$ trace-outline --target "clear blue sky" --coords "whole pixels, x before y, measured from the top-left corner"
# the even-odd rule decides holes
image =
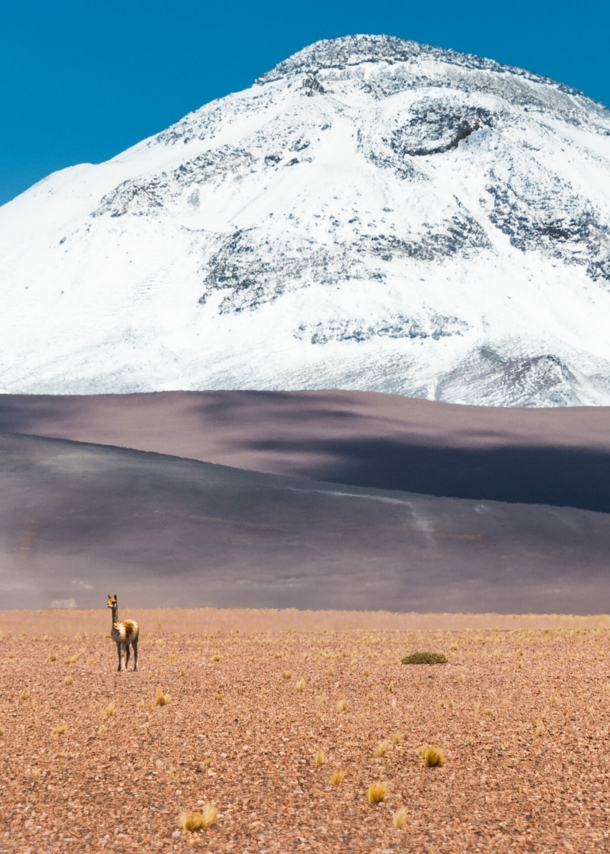
[[[163,128],[205,102],[243,88],[277,62],[315,40],[357,33],[387,34],[448,48],[474,53],[539,72],[585,91],[590,96],[610,106],[610,0],[581,0],[576,4],[557,0],[447,0],[390,2],[386,0],[309,0],[298,2],[254,2],[157,0],[0,0],[0,205],[52,171],[80,162],[99,162]]]

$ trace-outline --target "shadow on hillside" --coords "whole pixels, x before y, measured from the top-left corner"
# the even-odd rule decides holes
[[[321,480],[382,489],[394,489],[436,496],[564,506],[610,513],[610,454],[576,449],[513,446],[488,448],[465,448],[430,446],[382,438],[367,438],[361,439],[344,439],[306,442],[266,441],[249,443],[252,448],[289,455],[298,453],[325,454],[334,459],[315,468],[309,466],[304,471],[295,467],[294,473]]]

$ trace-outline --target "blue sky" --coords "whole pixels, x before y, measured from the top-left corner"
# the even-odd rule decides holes
[[[460,0],[393,2],[386,0],[309,0],[301,3],[159,0],[0,0],[0,205],[55,169],[81,162],[99,162],[163,128],[203,103],[247,86],[277,62],[315,40],[357,33],[383,33],[477,54],[541,73],[573,86],[610,106],[610,3],[606,0],[580,0],[578,4],[554,0]]]

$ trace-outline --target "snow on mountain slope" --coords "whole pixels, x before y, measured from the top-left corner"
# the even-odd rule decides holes
[[[225,388],[359,388],[466,403],[523,406],[610,404],[610,111],[578,92],[544,78],[486,60],[385,37],[359,36],[314,44],[277,66],[249,89],[204,106],[165,131],[98,166],[82,165],[52,175],[0,209],[0,391],[78,393]]]

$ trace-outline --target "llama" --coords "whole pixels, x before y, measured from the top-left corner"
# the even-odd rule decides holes
[[[133,648],[134,656],[134,665],[133,670],[137,671],[139,627],[136,621],[130,620],[118,621],[118,606],[116,594],[113,596],[108,595],[107,607],[112,609],[112,623],[111,638],[116,642],[119,662],[118,667],[118,671],[122,671],[122,650],[125,649],[125,669],[127,669],[130,656],[130,644]]]

